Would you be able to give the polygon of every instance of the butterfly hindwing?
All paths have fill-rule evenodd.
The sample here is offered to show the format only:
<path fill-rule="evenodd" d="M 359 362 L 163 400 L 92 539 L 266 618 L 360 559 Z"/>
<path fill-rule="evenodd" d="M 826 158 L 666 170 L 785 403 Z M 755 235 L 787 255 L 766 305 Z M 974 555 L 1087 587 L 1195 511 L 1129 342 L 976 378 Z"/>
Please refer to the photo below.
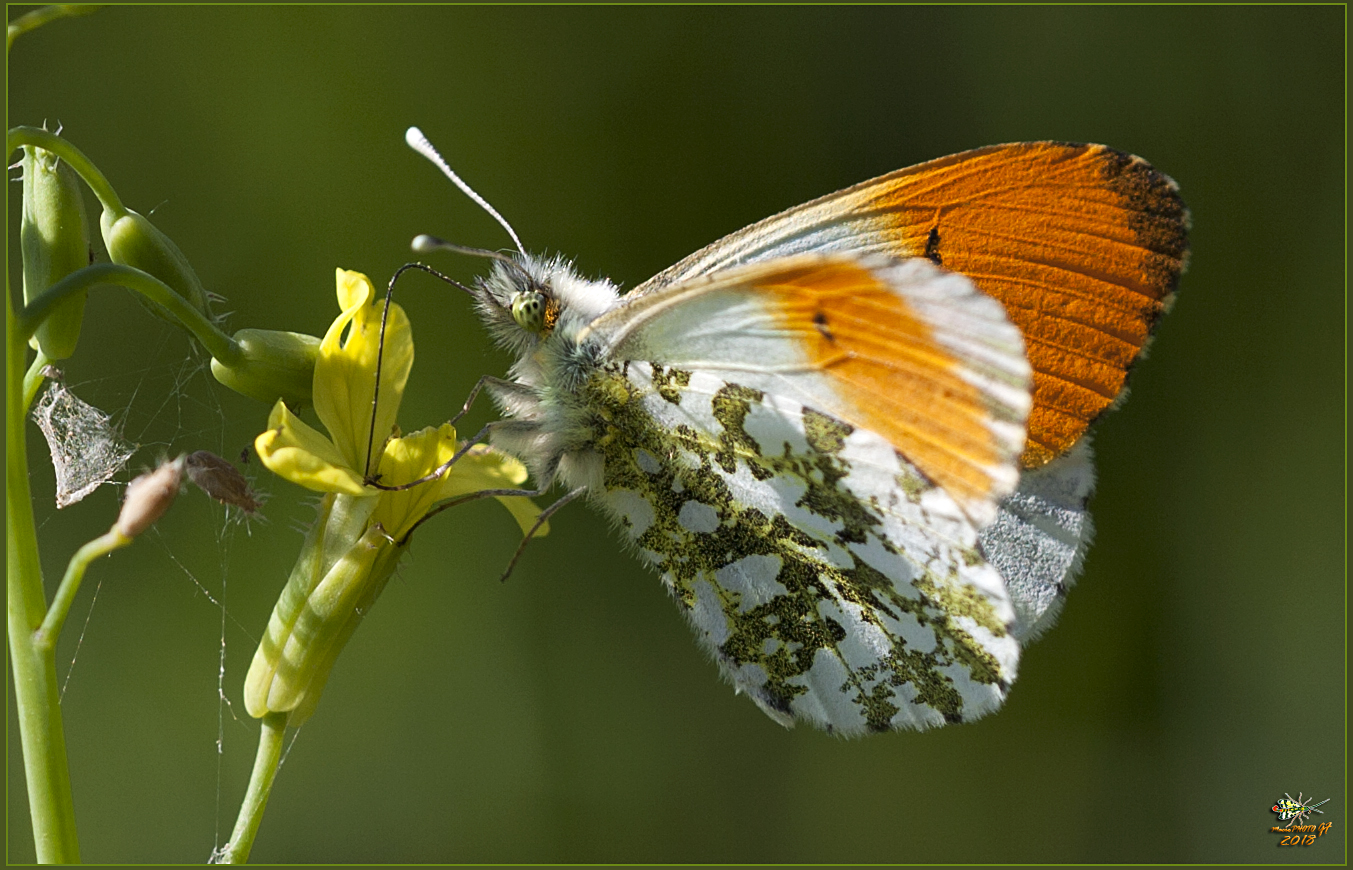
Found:
<path fill-rule="evenodd" d="M 786 724 L 796 717 L 841 733 L 936 725 L 973 718 L 998 707 L 1015 672 L 1019 647 L 1007 629 L 1014 615 L 998 574 L 979 556 L 976 529 L 953 499 L 918 473 L 884 439 L 800 404 L 706 374 L 635 361 L 603 365 L 583 387 L 587 399 L 609 422 L 597 448 L 605 463 L 600 503 L 615 517 L 642 557 L 652 563 L 724 673 L 771 715 Z"/>
<path fill-rule="evenodd" d="M 1019 647 L 1008 630 L 1015 616 L 1000 577 L 979 552 L 978 532 L 1015 485 L 1029 378 L 1018 335 L 995 304 L 964 279 L 926 263 L 838 256 L 791 257 L 682 284 L 622 304 L 590 325 L 582 340 L 610 362 L 593 371 L 579 400 L 605 422 L 593 441 L 603 469 L 599 498 L 655 567 L 728 677 L 782 722 L 798 717 L 842 733 L 940 724 L 972 718 L 998 707 L 1015 672 Z"/>

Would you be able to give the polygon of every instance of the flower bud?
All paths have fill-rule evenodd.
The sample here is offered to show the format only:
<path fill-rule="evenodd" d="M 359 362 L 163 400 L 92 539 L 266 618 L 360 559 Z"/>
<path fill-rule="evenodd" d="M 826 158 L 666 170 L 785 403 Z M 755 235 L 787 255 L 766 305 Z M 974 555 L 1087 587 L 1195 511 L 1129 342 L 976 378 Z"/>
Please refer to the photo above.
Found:
<path fill-rule="evenodd" d="M 242 350 L 241 358 L 230 365 L 213 358 L 211 365 L 213 374 L 220 383 L 242 394 L 270 404 L 281 398 L 294 408 L 312 405 L 312 387 L 315 365 L 321 345 L 320 339 L 306 334 L 274 330 L 242 329 L 232 336 Z"/>
<path fill-rule="evenodd" d="M 171 239 L 158 229 L 145 217 L 129 209 L 119 214 L 105 208 L 100 219 L 101 232 L 111 260 L 117 264 L 137 268 L 159 279 L 206 316 L 211 317 L 206 292 L 187 259 Z M 176 325 L 182 325 L 162 305 L 142 299 L 143 304 L 156 315 Z"/>
<path fill-rule="evenodd" d="M 88 222 L 82 186 L 75 172 L 51 152 L 32 146 L 24 146 L 22 163 L 23 203 L 21 226 L 24 300 L 28 302 L 68 275 L 88 265 L 90 252 Z M 79 338 L 87 291 L 82 291 L 59 304 L 39 326 L 32 341 L 51 360 L 65 359 L 73 354 Z"/>
<path fill-rule="evenodd" d="M 327 498 L 318 525 L 311 531 L 286 586 L 275 607 L 245 680 L 244 697 L 246 709 L 254 718 L 277 712 L 290 712 L 289 726 L 299 725 L 313 712 L 337 657 L 386 584 L 403 550 L 378 526 L 365 526 L 376 499 L 339 496 Z"/>
<path fill-rule="evenodd" d="M 154 471 L 137 477 L 128 486 L 116 527 L 121 534 L 128 538 L 135 538 L 156 522 L 172 504 L 181 487 L 184 473 L 184 458 L 180 457 L 163 464 Z"/>

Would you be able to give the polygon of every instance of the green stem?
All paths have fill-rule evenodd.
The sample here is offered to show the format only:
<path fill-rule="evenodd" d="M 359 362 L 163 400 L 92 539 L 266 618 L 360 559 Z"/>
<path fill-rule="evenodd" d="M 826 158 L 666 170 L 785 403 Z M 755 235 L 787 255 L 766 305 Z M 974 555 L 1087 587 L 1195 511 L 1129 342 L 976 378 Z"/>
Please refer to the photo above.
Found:
<path fill-rule="evenodd" d="M 25 414 L 30 407 L 46 376 L 42 372 L 51 361 L 39 349 L 33 362 L 29 367 L 23 381 L 23 395 L 22 406 Z"/>
<path fill-rule="evenodd" d="M 66 140 L 46 130 L 28 126 L 17 126 L 7 132 L 7 155 L 11 154 L 20 147 L 26 145 L 36 146 L 55 154 L 70 165 L 92 190 L 104 208 L 117 216 L 125 214 L 127 210 L 106 178 L 86 155 Z"/>
<path fill-rule="evenodd" d="M 40 626 L 47 613 L 28 475 L 23 381 L 27 346 L 15 319 L 7 282 L 6 327 L 6 437 L 7 623 L 17 712 L 37 861 L 44 863 L 79 863 L 79 851 L 53 652 L 35 645 L 33 632 Z"/>
<path fill-rule="evenodd" d="M 77 16 L 87 14 L 101 8 L 101 5 L 85 4 L 57 4 L 47 6 L 28 12 L 7 25 L 7 52 L 12 46 L 17 37 L 27 32 L 31 31 L 56 18 Z"/>
<path fill-rule="evenodd" d="M 42 624 L 33 636 L 33 643 L 38 650 L 45 653 L 52 652 L 74 598 L 89 564 L 94 560 L 132 543 L 133 539 L 123 534 L 116 525 L 106 533 L 82 546 L 69 561 L 65 575 Z"/>
<path fill-rule="evenodd" d="M 17 324 L 24 342 L 34 333 L 39 325 L 64 298 L 103 284 L 118 284 L 162 305 L 192 334 L 215 359 L 227 366 L 238 364 L 244 355 L 238 343 L 215 326 L 208 318 L 156 277 L 135 268 L 116 264 L 95 264 L 70 274 L 31 300 L 19 315 Z"/>
<path fill-rule="evenodd" d="M 247 862 L 256 835 L 269 797 L 280 759 L 283 740 L 289 713 L 276 712 L 267 714 L 262 718 L 258 751 L 245 798 L 243 802 L 230 840 L 214 859 L 214 863 L 231 864 Z"/>

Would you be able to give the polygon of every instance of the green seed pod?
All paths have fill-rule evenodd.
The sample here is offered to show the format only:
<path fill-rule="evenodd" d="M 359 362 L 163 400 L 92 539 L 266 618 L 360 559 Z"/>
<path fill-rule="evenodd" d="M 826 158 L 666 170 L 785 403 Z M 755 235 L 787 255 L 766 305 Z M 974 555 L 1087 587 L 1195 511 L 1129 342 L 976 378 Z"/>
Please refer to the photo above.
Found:
<path fill-rule="evenodd" d="M 242 394 L 270 404 L 282 397 L 293 409 L 312 404 L 312 383 L 321 340 L 313 336 L 293 332 L 253 329 L 242 329 L 233 336 L 243 352 L 241 359 L 230 365 L 213 358 L 211 365 L 213 374 L 220 383 Z"/>
<path fill-rule="evenodd" d="M 206 292 L 187 259 L 173 241 L 142 215 L 129 209 L 116 214 L 105 207 L 100 219 L 101 232 L 111 260 L 116 264 L 134 267 L 158 278 L 206 316 L 211 316 Z M 179 321 L 160 305 L 142 299 L 149 310 L 167 321 L 179 325 Z"/>
<path fill-rule="evenodd" d="M 49 151 L 26 145 L 23 150 L 23 207 L 21 223 L 21 242 L 23 262 L 23 291 L 26 303 L 68 275 L 88 265 L 90 252 L 88 223 L 81 182 L 73 169 Z M 59 304 L 37 329 L 32 342 L 51 360 L 70 358 L 78 342 L 87 293 L 80 292 Z"/>

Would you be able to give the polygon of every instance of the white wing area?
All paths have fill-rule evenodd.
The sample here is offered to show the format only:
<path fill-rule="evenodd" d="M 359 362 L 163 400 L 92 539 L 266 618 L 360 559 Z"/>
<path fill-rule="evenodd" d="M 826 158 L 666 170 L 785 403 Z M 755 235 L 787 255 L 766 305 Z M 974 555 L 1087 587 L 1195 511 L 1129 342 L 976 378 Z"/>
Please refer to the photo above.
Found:
<path fill-rule="evenodd" d="M 1004 579 L 1015 610 L 1014 636 L 1022 642 L 1031 642 L 1054 624 L 1067 592 L 1074 583 L 1094 531 L 1087 504 L 1095 483 L 1092 450 L 1087 436 L 1063 456 L 1037 470 L 1023 472 L 1017 491 L 1001 503 L 996 520 L 980 532 L 982 551 Z"/>
<path fill-rule="evenodd" d="M 921 728 L 972 719 L 999 707 L 1015 674 L 1020 646 L 1008 630 L 1016 616 L 999 575 L 980 555 L 975 524 L 945 491 L 926 480 L 884 439 L 790 399 L 706 373 L 633 362 L 604 364 L 583 384 L 584 399 L 608 424 L 594 447 L 603 460 L 603 481 L 595 496 L 658 571 L 724 674 L 774 718 L 787 725 L 797 718 L 845 735 L 895 728 Z"/>
<path fill-rule="evenodd" d="M 833 379 L 812 365 L 801 344 L 784 327 L 772 299 L 756 285 L 770 276 L 810 263 L 850 262 L 867 268 L 905 300 L 962 367 L 960 375 L 989 393 L 993 404 L 1005 408 L 1004 419 L 1022 421 L 1029 408 L 1029 370 L 1018 329 L 1010 323 L 1000 302 L 980 292 L 967 277 L 940 269 L 924 259 L 900 260 L 878 255 L 868 257 L 813 254 L 729 270 L 641 296 L 622 298 L 620 305 L 594 321 L 580 339 L 596 343 L 610 359 L 658 360 L 671 367 L 733 373 L 736 382 L 800 400 L 827 412 L 849 411 L 833 386 Z M 880 323 L 876 327 L 885 331 L 890 324 Z"/>
<path fill-rule="evenodd" d="M 950 494 L 979 526 L 994 519 L 997 500 L 1013 491 L 1018 478 L 1016 460 L 1024 445 L 1024 426 L 1030 407 L 1030 371 L 1018 329 L 1008 320 L 1000 303 L 982 293 L 966 277 L 937 268 L 923 258 L 903 261 L 883 256 L 804 255 L 720 272 L 628 299 L 590 325 L 580 339 L 599 348 L 601 358 L 653 361 L 678 370 L 695 371 L 789 400 L 890 438 L 903 429 L 934 448 L 944 463 L 971 464 L 983 481 L 972 491 L 953 488 Z M 897 311 L 882 311 L 903 320 L 860 323 L 856 311 L 836 318 L 843 305 L 833 289 L 798 284 L 799 295 L 774 292 L 778 280 L 817 266 L 825 273 L 842 265 L 861 270 L 900 301 Z M 795 329 L 792 308 L 810 298 L 818 303 L 824 342 L 812 327 Z M 986 451 L 977 459 L 953 432 L 976 419 Z M 890 374 L 885 387 L 862 390 L 851 366 L 871 367 L 865 378 L 881 370 Z M 947 483 L 920 454 L 907 457 L 937 483 Z M 944 379 L 956 376 L 972 388 L 972 396 L 962 400 Z M 924 331 L 924 346 L 905 331 L 912 321 Z M 900 438 L 893 445 L 908 452 Z"/>

